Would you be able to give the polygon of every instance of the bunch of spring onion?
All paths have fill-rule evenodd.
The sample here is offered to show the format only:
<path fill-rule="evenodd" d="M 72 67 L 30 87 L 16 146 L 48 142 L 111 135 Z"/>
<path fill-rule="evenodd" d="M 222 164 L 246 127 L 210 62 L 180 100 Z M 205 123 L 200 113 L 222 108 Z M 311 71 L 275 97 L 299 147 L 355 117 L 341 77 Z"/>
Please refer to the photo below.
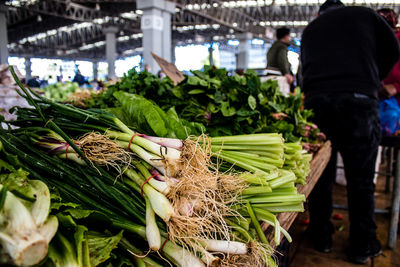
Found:
<path fill-rule="evenodd" d="M 235 213 L 220 200 L 231 192 L 222 186 L 235 186 L 235 183 L 219 184 L 220 177 L 208 169 L 207 161 L 197 160 L 195 168 L 190 169 L 180 164 L 196 159 L 197 147 L 184 158 L 182 156 L 186 145 L 182 141 L 145 136 L 134 132 L 115 117 L 100 111 L 87 111 L 52 102 L 37 95 L 20 85 L 24 96 L 35 109 L 17 109 L 18 120 L 9 123 L 24 127 L 9 133 L 2 133 L 0 137 L 6 147 L 21 158 L 24 163 L 28 164 L 29 171 L 38 177 L 49 177 L 37 174 L 39 170 L 58 178 L 50 180 L 44 178 L 45 182 L 63 192 L 65 197 L 103 213 L 112 218 L 114 227 L 127 230 L 147 240 L 150 248 L 161 251 L 181 266 L 200 266 L 228 259 L 230 255 L 244 255 L 235 259 L 257 267 L 261 264 L 275 265 L 268 252 L 268 243 L 261 229 L 258 216 L 263 213 L 252 207 L 252 199 L 238 198 L 238 204 L 246 202 L 247 212 L 256 235 L 239 224 L 249 220 L 239 215 L 240 206 Z M 107 134 L 107 138 L 112 138 L 112 143 L 135 153 L 131 164 L 123 163 L 123 175 L 101 168 L 95 159 L 89 159 L 85 153 L 81 140 L 72 140 L 71 137 L 90 133 L 96 130 L 100 135 Z M 200 245 L 201 249 L 188 246 L 190 240 L 185 246 L 188 250 L 178 247 L 173 242 L 165 240 L 174 238 L 171 228 L 174 223 L 176 232 L 192 228 L 201 232 L 196 237 L 196 245 Z M 172 246 L 186 256 L 182 263 L 182 257 L 165 252 L 165 246 Z M 51 137 L 45 135 L 46 140 L 40 139 L 40 133 L 45 132 L 43 125 L 52 130 Z M 233 241 L 234 232 L 242 236 L 236 240 L 252 241 L 252 249 L 244 242 Z M 33 146 L 32 142 L 47 148 L 46 153 Z M 186 172 L 193 176 L 188 184 L 183 178 Z M 169 194 L 168 186 L 174 187 L 174 194 Z M 174 240 L 180 244 L 187 241 L 183 238 Z M 199 211 L 213 209 L 203 216 Z M 190 193 L 180 191 L 193 186 Z M 179 197 L 184 195 L 183 202 L 176 205 L 178 200 L 183 200 Z M 50 149 L 52 143 L 61 147 Z M 265 220 L 268 220 L 270 214 L 265 212 Z M 227 254 L 221 257 L 210 253 Z M 191 194 L 198 191 L 202 194 L 197 196 Z M 191 249 L 199 255 L 190 254 Z M 215 184 L 208 181 L 211 176 Z M 216 217 L 224 221 L 215 222 Z M 257 239 L 264 243 L 264 250 L 262 246 Z M 46 154 L 54 153 L 56 157 Z M 271 180 L 275 174 L 271 173 Z M 210 207 L 206 204 L 210 200 Z M 225 226 L 235 224 L 229 228 Z M 261 254 L 254 254 L 260 250 Z M 256 263 L 249 261 L 255 259 Z M 236 262 L 230 265 L 235 266 Z"/>
<path fill-rule="evenodd" d="M 249 186 L 241 192 L 240 202 L 244 203 L 249 202 L 253 207 L 259 221 L 265 222 L 275 227 L 275 241 L 278 245 L 281 231 L 290 241 L 291 239 L 287 232 L 280 226 L 274 214 L 284 212 L 303 212 L 303 208 L 304 196 L 297 193 L 297 189 L 294 186 L 295 176 L 291 171 L 275 168 L 268 170 L 258 170 L 253 174 L 246 173 L 240 176 Z M 146 182 L 146 177 L 153 177 L 156 179 L 149 179 L 149 185 L 143 186 L 144 190 L 153 188 L 166 195 L 170 192 L 170 186 L 165 181 L 165 177 L 154 168 L 143 160 L 131 162 L 139 172 L 128 169 L 125 173 L 139 186 Z M 54 133 L 50 133 L 35 144 L 46 147 L 56 155 L 61 158 L 73 160 L 83 165 L 84 163 L 61 138 Z M 269 137 L 273 137 L 278 141 L 275 146 L 283 152 L 283 142 L 279 135 L 275 134 L 269 134 L 265 135 L 252 135 L 247 137 L 239 136 L 233 136 L 223 142 L 230 143 L 229 139 L 238 138 L 234 141 L 238 143 L 240 139 L 247 138 L 246 142 L 253 143 L 249 140 L 259 140 L 258 144 L 262 143 L 261 138 L 267 139 L 266 143 L 270 143 Z M 165 218 L 171 214 L 169 212 L 166 216 L 165 211 L 171 211 L 170 205 L 159 206 L 159 210 L 155 205 L 158 216 Z M 250 219 L 248 211 L 238 204 L 234 207 L 241 212 L 243 217 Z M 167 144 L 168 141 L 173 141 L 177 144 L 179 140 L 158 139 L 158 142 Z M 250 161 L 254 161 L 260 159 L 255 155 L 246 159 L 250 164 L 254 166 Z M 237 229 L 238 224 L 228 219 L 229 224 Z M 228 151 L 229 155 L 233 155 L 236 153 L 243 154 L 243 150 L 239 152 L 233 151 Z M 244 224 L 245 231 L 250 231 L 249 224 Z M 159 242 L 156 242 L 158 246 L 151 246 L 155 251 L 159 248 Z M 220 149 L 216 155 L 218 156 L 226 151 Z M 241 238 L 248 238 L 252 236 L 248 234 L 244 234 Z M 243 225 L 243 221 L 239 219 L 239 225 Z M 190 206 L 186 212 L 190 214 Z M 226 156 L 224 160 L 230 160 Z M 264 146 L 257 146 L 262 149 Z M 218 138 L 217 143 L 222 138 Z"/>
<path fill-rule="evenodd" d="M 299 179 L 295 177 L 300 174 L 305 178 L 309 170 L 309 162 L 312 158 L 307 154 L 303 154 L 301 145 L 293 143 L 285 144 L 281 134 L 269 133 L 271 134 L 258 134 L 235 136 L 217 137 L 209 138 L 211 149 L 215 158 L 233 164 L 233 168 L 243 169 L 251 172 L 251 174 L 245 174 L 241 176 L 250 186 L 242 191 L 241 199 L 245 203 L 247 202 L 251 204 L 258 219 L 275 227 L 275 233 L 274 240 L 277 245 L 280 241 L 280 233 L 281 231 L 290 242 L 292 240 L 285 230 L 281 228 L 275 214 L 285 212 L 304 212 L 303 202 L 305 201 L 305 195 L 299 194 L 295 185 Z M 236 207 L 244 217 L 249 217 L 251 213 L 242 205 L 237 205 Z"/>

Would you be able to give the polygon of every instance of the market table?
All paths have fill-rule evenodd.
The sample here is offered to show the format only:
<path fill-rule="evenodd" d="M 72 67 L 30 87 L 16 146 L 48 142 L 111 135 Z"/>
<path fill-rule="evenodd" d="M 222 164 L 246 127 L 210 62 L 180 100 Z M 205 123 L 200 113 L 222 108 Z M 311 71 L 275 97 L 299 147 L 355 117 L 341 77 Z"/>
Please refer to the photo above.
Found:
<path fill-rule="evenodd" d="M 311 171 L 307 177 L 306 185 L 298 185 L 298 191 L 300 194 L 304 194 L 307 199 L 313 189 L 318 180 L 322 174 L 328 163 L 331 155 L 331 145 L 330 141 L 327 141 L 314 156 L 310 164 Z M 287 213 L 282 213 L 277 215 L 277 218 L 282 228 L 288 230 L 291 226 L 299 213 L 297 212 L 289 212 Z M 271 245 L 274 249 L 276 246 L 274 240 L 273 242 L 274 236 L 273 227 L 268 224 L 264 223 L 262 225 L 263 229 L 267 236 L 268 240 L 271 240 Z M 283 237 L 281 234 L 281 241 Z"/>

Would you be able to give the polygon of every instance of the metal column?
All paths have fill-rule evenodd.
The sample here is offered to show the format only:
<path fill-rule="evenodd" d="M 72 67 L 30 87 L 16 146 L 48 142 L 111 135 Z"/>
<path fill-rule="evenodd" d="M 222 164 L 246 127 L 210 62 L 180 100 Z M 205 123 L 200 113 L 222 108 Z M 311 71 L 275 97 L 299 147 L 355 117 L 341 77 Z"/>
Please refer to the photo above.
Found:
<path fill-rule="evenodd" d="M 396 246 L 399 217 L 400 203 L 400 149 L 396 148 L 395 150 L 397 154 L 396 165 L 394 180 L 393 193 L 392 203 L 391 214 L 390 226 L 389 231 L 388 246 L 389 248 L 394 249 Z"/>
<path fill-rule="evenodd" d="M 25 73 L 26 71 L 25 78 L 25 82 L 27 83 L 29 79 L 33 78 L 32 77 L 31 72 L 31 58 L 27 57 L 25 59 Z"/>
<path fill-rule="evenodd" d="M 108 78 L 112 79 L 116 78 L 115 71 L 115 62 L 117 54 L 116 47 L 116 33 L 118 32 L 118 28 L 114 26 L 109 26 L 103 29 L 106 36 L 106 55 L 108 66 Z"/>
<path fill-rule="evenodd" d="M 388 153 L 389 153 L 387 162 L 386 177 L 385 189 L 385 193 L 389 193 L 390 191 L 390 181 L 393 174 L 393 158 L 394 148 L 392 147 L 388 147 Z"/>
<path fill-rule="evenodd" d="M 175 52 L 176 46 L 176 42 L 174 42 L 172 43 L 171 52 L 171 63 L 175 64 L 176 60 L 176 56 Z"/>
<path fill-rule="evenodd" d="M 214 64 L 213 51 L 214 51 L 212 43 L 211 42 L 209 49 L 208 48 L 209 54 L 209 64 L 210 66 L 214 66 Z"/>
<path fill-rule="evenodd" d="M 91 63 L 94 65 L 92 65 L 93 71 L 93 80 L 97 80 L 98 78 L 98 62 L 96 61 Z"/>
<path fill-rule="evenodd" d="M 171 50 L 171 14 L 175 12 L 175 4 L 171 2 L 163 0 L 137 0 L 137 9 L 143 10 L 143 14 L 141 22 L 141 27 L 143 34 L 143 56 L 144 66 L 148 65 L 150 72 L 156 74 L 160 69 L 156 61 L 152 58 L 151 53 L 152 52 L 170 62 L 172 61 Z"/>
<path fill-rule="evenodd" d="M 6 64 L 8 59 L 8 50 L 7 46 L 8 42 L 7 27 L 6 15 L 5 10 L 1 10 L 0 8 L 0 64 Z"/>
<path fill-rule="evenodd" d="M 239 43 L 237 61 L 237 69 L 241 69 L 245 70 L 248 68 L 249 64 L 249 60 L 250 56 L 249 57 L 251 46 L 252 34 L 250 33 L 244 33 L 237 36 L 238 40 L 239 38 Z"/>

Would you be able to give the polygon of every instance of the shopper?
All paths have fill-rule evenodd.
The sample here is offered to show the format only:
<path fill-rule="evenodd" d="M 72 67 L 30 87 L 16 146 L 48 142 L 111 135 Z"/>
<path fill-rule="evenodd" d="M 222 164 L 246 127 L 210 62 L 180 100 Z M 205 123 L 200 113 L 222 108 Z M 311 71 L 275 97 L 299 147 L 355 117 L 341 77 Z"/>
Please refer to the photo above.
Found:
<path fill-rule="evenodd" d="M 388 98 L 398 95 L 400 92 L 400 61 L 398 61 L 389 74 L 385 79 L 382 86 L 381 95 Z M 378 12 L 385 20 L 394 31 L 399 42 L 400 42 L 400 31 L 397 27 L 398 22 L 397 15 L 393 9 L 387 8 L 378 10 Z M 397 99 L 400 104 L 400 98 L 398 97 Z"/>
<path fill-rule="evenodd" d="M 74 82 L 78 83 L 79 86 L 83 86 L 85 84 L 86 80 L 86 79 L 81 73 L 79 69 L 77 69 L 75 73 L 75 76 L 73 80 L 71 81 Z"/>
<path fill-rule="evenodd" d="M 291 38 L 290 37 L 290 30 L 287 28 L 279 28 L 276 32 L 277 41 L 275 41 L 269 50 L 267 54 L 267 69 L 274 69 L 280 71 L 283 76 L 285 76 L 288 83 L 292 84 L 294 80 L 291 70 L 291 66 L 288 59 L 288 48 L 290 45 Z"/>
<path fill-rule="evenodd" d="M 356 263 L 364 263 L 381 253 L 381 246 L 376 236 L 376 226 L 374 216 L 374 196 L 375 186 L 373 182 L 377 151 L 380 139 L 379 113 L 377 95 L 380 84 L 400 57 L 399 47 L 394 33 L 383 19 L 373 10 L 362 7 L 346 7 L 338 0 L 328 0 L 320 8 L 318 17 L 307 26 L 303 33 L 301 52 L 301 58 L 303 70 L 303 89 L 305 93 L 305 106 L 314 110 L 315 121 L 332 142 L 333 149 L 331 160 L 309 198 L 310 222 L 310 236 L 314 246 L 319 251 L 330 252 L 332 248 L 333 225 L 330 220 L 332 211 L 332 187 L 335 176 L 337 150 L 342 154 L 347 182 L 347 190 L 350 224 L 350 236 L 349 259 Z"/>

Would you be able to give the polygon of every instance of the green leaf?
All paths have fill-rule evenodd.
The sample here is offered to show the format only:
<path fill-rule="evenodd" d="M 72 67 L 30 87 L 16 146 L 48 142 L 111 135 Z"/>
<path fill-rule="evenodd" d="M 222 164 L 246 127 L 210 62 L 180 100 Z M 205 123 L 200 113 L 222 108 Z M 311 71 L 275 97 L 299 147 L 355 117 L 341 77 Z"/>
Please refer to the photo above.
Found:
<path fill-rule="evenodd" d="M 187 129 L 179 118 L 174 108 L 172 107 L 167 111 L 166 116 L 166 121 L 168 128 L 169 132 L 168 136 L 163 136 L 166 137 L 184 139 L 189 135 L 190 135 L 190 129 Z"/>
<path fill-rule="evenodd" d="M 257 106 L 257 102 L 254 96 L 250 95 L 249 95 L 248 99 L 248 103 L 249 107 L 253 110 L 255 110 Z"/>
<path fill-rule="evenodd" d="M 114 252 L 112 253 L 111 254 L 112 262 L 109 266 L 108 264 L 107 267 L 135 267 L 133 260 L 127 258 L 121 255 L 117 254 Z"/>
<path fill-rule="evenodd" d="M 223 94 L 222 94 L 220 90 L 216 90 L 215 94 L 214 95 L 214 101 L 217 103 L 222 103 L 225 98 Z"/>
<path fill-rule="evenodd" d="M 176 97 L 183 100 L 184 99 L 183 92 L 181 88 L 182 87 L 174 87 L 172 90 L 172 92 L 174 95 Z"/>
<path fill-rule="evenodd" d="M 88 230 L 85 226 L 79 225 L 77 225 L 75 229 L 74 237 L 76 250 L 77 260 L 78 262 L 82 263 L 82 264 L 82 266 L 87 266 L 88 261 L 89 262 L 91 261 L 90 256 L 88 252 L 88 241 L 86 237 L 87 232 Z"/>
<path fill-rule="evenodd" d="M 191 90 L 187 93 L 191 95 L 201 94 L 205 92 L 205 90 L 199 89 L 194 89 L 192 90 Z"/>
<path fill-rule="evenodd" d="M 269 100 L 265 97 L 264 96 L 261 92 L 258 94 L 259 103 L 262 105 L 266 104 L 268 101 Z"/>
<path fill-rule="evenodd" d="M 122 237 L 123 231 L 119 232 L 116 236 L 110 236 L 96 232 L 90 231 L 87 234 L 87 238 L 90 256 L 90 261 L 92 266 L 96 266 L 110 258 L 111 251 L 116 248 Z"/>
<path fill-rule="evenodd" d="M 197 86 L 208 87 L 208 82 L 198 77 L 194 76 L 189 76 L 187 80 L 187 84 L 193 86 Z"/>
<path fill-rule="evenodd" d="M 237 110 L 233 107 L 231 107 L 229 106 L 229 102 L 222 102 L 221 105 L 221 111 L 222 113 L 225 117 L 229 117 L 235 115 L 236 111 Z"/>
<path fill-rule="evenodd" d="M 246 78 L 237 74 L 236 72 L 233 76 L 233 78 L 237 83 L 241 85 L 245 85 L 246 83 Z"/>
<path fill-rule="evenodd" d="M 50 244 L 48 252 L 47 259 L 43 264 L 43 266 L 50 267 L 60 267 L 77 266 L 81 266 L 77 260 L 76 251 L 74 246 L 72 242 L 67 239 L 59 230 L 56 235 L 52 240 Z"/>
<path fill-rule="evenodd" d="M 15 168 L 13 166 L 6 162 L 0 159 L 0 171 L 2 171 L 15 172 Z"/>
<path fill-rule="evenodd" d="M 59 211 L 64 208 L 75 208 L 79 207 L 79 205 L 75 203 L 67 202 L 62 202 L 62 200 L 61 196 L 57 192 L 53 190 L 53 192 L 51 192 L 51 203 L 50 208 L 51 212 Z"/>
<path fill-rule="evenodd" d="M 220 109 L 215 105 L 213 103 L 209 103 L 207 107 L 207 110 L 212 113 L 217 113 Z"/>
<path fill-rule="evenodd" d="M 247 117 L 260 113 L 256 110 L 249 110 L 245 107 L 243 107 L 239 109 L 236 114 L 239 116 L 243 117 Z"/>
<path fill-rule="evenodd" d="M 136 95 L 123 92 L 115 92 L 114 96 L 118 101 L 121 105 L 121 108 L 126 115 L 123 119 L 125 120 L 129 120 L 127 124 L 132 125 L 137 129 L 143 130 L 148 134 L 164 137 L 168 135 L 168 130 L 166 127 L 165 122 L 163 118 L 164 113 L 159 107 L 148 100 L 141 96 Z"/>

